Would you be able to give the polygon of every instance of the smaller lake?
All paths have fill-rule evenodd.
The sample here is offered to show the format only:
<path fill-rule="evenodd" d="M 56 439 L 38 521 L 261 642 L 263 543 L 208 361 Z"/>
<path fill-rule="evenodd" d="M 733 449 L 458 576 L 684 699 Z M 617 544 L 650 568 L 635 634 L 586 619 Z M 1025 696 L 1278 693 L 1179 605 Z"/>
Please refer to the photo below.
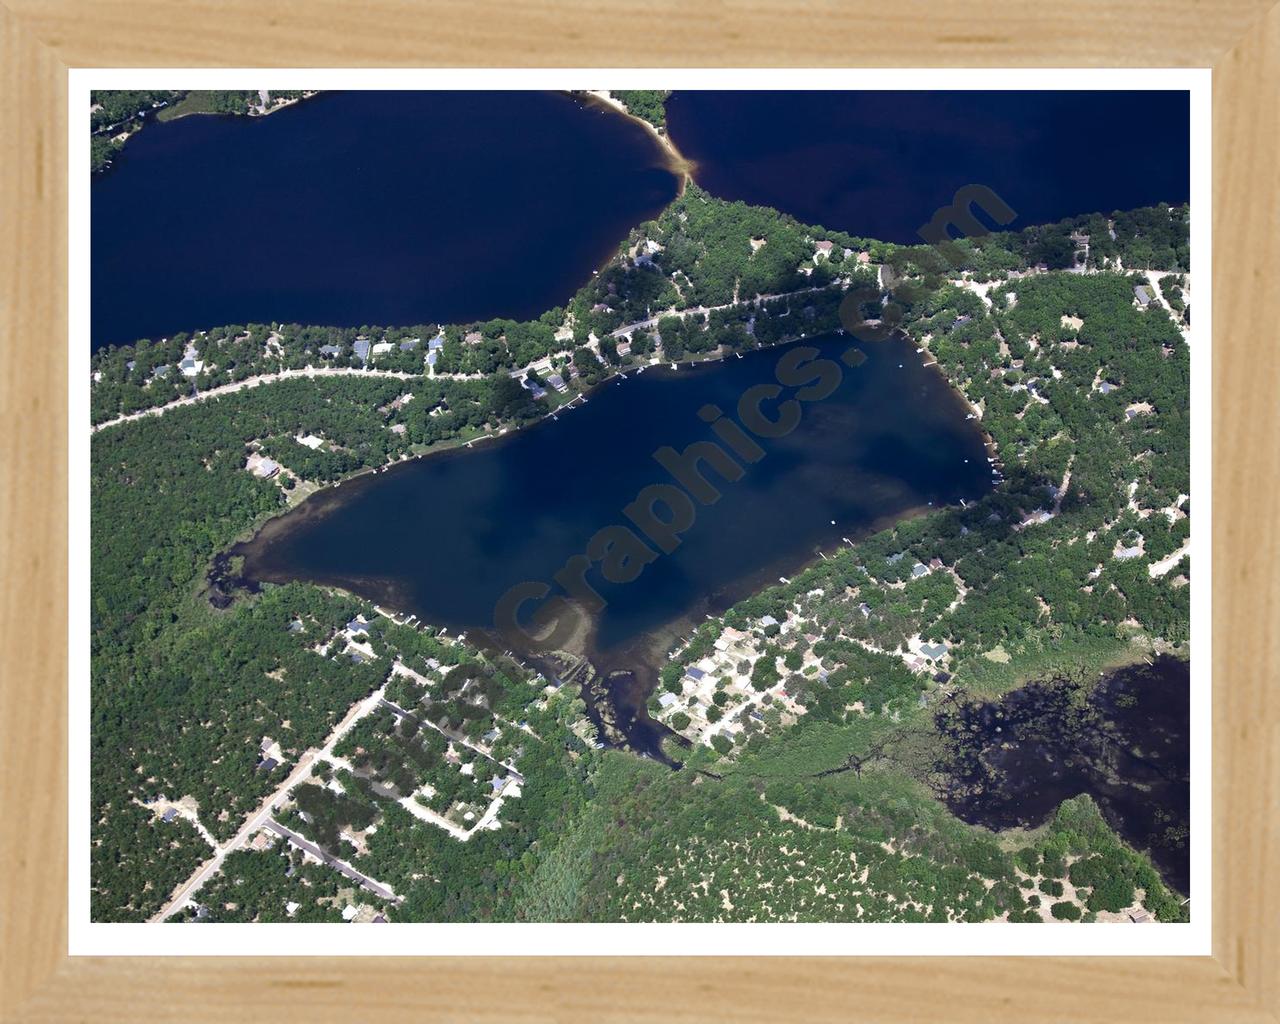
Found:
<path fill-rule="evenodd" d="M 732 413 L 750 388 L 775 382 L 775 369 L 794 345 L 679 369 L 653 368 L 601 386 L 583 404 L 505 438 L 422 458 L 317 494 L 231 553 L 244 556 L 243 575 L 250 581 L 306 580 L 339 586 L 449 629 L 492 630 L 498 601 L 512 586 L 527 581 L 551 583 L 551 594 L 566 593 L 552 578 L 602 527 L 630 523 L 623 511 L 645 487 L 677 479 L 654 458 L 664 445 L 680 452 L 717 436 L 700 416 L 709 405 Z M 784 437 L 756 437 L 762 454 L 733 481 L 701 461 L 697 471 L 723 496 L 701 505 L 673 551 L 655 558 L 632 582 L 608 582 L 595 564 L 585 578 L 605 601 L 572 645 L 603 672 L 636 670 L 640 681 L 613 687 L 639 705 L 618 711 L 643 722 L 643 704 L 672 636 L 814 559 L 819 551 L 918 510 L 979 498 L 993 486 L 982 435 L 966 417 L 968 409 L 938 371 L 905 340 L 864 345 L 865 362 L 853 369 L 837 361 L 853 347 L 846 336 L 804 342 L 842 371 L 834 393 L 804 405 L 799 425 Z M 770 419 L 797 388 L 789 386 L 764 406 Z M 655 743 L 648 734 L 636 741 L 647 750 Z M 519 638 L 502 641 L 519 650 Z"/>
<path fill-rule="evenodd" d="M 967 705 L 943 729 L 952 746 L 944 771 L 949 780 L 944 798 L 951 811 L 967 822 L 996 830 L 1043 825 L 1064 801 L 1085 792 L 1094 798 L 1107 822 L 1133 847 L 1147 852 L 1167 883 L 1186 896 L 1190 888 L 1189 825 L 1190 790 L 1189 727 L 1190 663 L 1168 656 L 1109 672 L 1084 702 L 1078 699 L 1078 687 L 1052 682 L 1031 684 L 997 701 Z"/>
<path fill-rule="evenodd" d="M 643 126 L 564 94 L 539 92 L 355 91 L 324 94 L 261 118 L 200 115 L 149 125 L 126 145 L 114 168 L 92 182 L 91 321 L 93 348 L 227 324 L 277 321 L 339 326 L 432 324 L 504 317 L 529 320 L 566 301 L 614 251 L 631 226 L 655 215 L 676 196 L 678 184 L 662 148 Z"/>

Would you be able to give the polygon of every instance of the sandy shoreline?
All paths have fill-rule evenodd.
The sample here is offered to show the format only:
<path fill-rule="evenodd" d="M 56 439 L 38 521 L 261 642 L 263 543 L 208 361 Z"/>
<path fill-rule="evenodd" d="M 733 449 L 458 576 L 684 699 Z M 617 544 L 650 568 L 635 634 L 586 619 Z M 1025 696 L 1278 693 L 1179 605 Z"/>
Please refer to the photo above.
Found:
<path fill-rule="evenodd" d="M 579 94 L 590 102 L 594 101 L 600 105 L 640 125 L 652 138 L 657 141 L 668 159 L 667 168 L 680 178 L 680 193 L 688 180 L 692 180 L 695 164 L 681 153 L 668 134 L 660 130 L 650 122 L 631 113 L 622 102 L 614 98 L 607 90 L 588 90 Z"/>

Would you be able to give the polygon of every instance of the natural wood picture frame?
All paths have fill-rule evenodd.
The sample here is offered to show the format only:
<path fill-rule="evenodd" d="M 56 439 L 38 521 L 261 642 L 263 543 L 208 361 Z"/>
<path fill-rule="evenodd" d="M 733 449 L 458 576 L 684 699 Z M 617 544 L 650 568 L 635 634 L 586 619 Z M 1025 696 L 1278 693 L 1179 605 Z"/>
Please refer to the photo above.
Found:
<path fill-rule="evenodd" d="M 181 5 L 163 0 L 88 4 L 80 0 L 8 0 L 0 9 L 0 100 L 3 146 L 0 384 L 0 559 L 3 680 L 0 684 L 0 1005 L 5 1020 L 212 1020 L 261 1014 L 278 1019 L 621 1020 L 1059 1020 L 1280 1021 L 1280 896 L 1275 885 L 1280 812 L 1280 700 L 1271 689 L 1280 661 L 1275 616 L 1280 596 L 1273 483 L 1280 468 L 1280 369 L 1266 348 L 1280 320 L 1280 298 L 1268 278 L 1280 262 L 1280 11 L 1267 0 L 1232 0 L 1207 6 L 1184 0 L 1134 6 L 1088 0 L 1068 10 L 1045 4 L 829 4 L 619 8 L 562 0 L 538 8 L 385 0 L 353 6 L 338 3 Z M 1121 66 L 1214 68 L 1214 333 L 1213 956 L 1195 958 L 669 959 L 77 958 L 67 957 L 67 70 L 73 66 L 522 66 Z"/>

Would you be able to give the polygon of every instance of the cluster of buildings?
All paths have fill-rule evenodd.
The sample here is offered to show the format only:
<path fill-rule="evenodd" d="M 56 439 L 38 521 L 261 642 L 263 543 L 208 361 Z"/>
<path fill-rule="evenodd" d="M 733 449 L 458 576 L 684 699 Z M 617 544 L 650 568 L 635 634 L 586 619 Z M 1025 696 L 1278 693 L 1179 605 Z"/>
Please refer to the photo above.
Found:
<path fill-rule="evenodd" d="M 788 670 L 780 670 L 779 681 L 764 690 L 757 690 L 751 680 L 752 669 L 761 657 L 763 644 L 755 633 L 726 627 L 714 643 L 712 652 L 687 667 L 681 681 L 681 693 L 663 692 L 657 697 L 660 717 L 669 725 L 678 712 L 687 715 L 690 723 L 677 731 L 694 741 L 710 745 L 714 737 L 723 736 L 731 741 L 741 732 L 764 726 L 768 709 L 776 709 L 781 724 L 788 724 L 804 713 L 805 709 L 787 690 Z M 825 672 L 812 654 L 806 654 L 801 674 L 825 676 Z M 763 627 L 778 624 L 771 616 L 765 616 L 759 624 Z M 715 700 L 718 691 L 725 695 L 721 703 Z"/>

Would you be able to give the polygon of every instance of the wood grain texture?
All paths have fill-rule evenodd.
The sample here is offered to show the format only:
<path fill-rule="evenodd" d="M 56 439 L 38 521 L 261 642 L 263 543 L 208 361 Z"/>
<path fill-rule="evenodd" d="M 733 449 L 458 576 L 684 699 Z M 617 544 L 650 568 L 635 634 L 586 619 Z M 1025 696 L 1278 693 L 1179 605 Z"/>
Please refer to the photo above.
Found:
<path fill-rule="evenodd" d="M 66 758 L 67 402 L 65 70 L 61 60 L 0 6 L 0 136 L 5 147 L 0 178 L 0 648 L 0 876 L 0 1010 L 7 1013 L 23 994 L 41 985 L 66 948 Z"/>
<path fill-rule="evenodd" d="M 1280 365 L 1269 350 L 1280 323 L 1280 297 L 1273 283 L 1280 259 L 1280 7 L 1276 7 L 1215 65 L 1214 100 L 1214 628 L 1215 866 L 1215 955 L 1228 971 L 1276 1013 L 1280 1011 L 1280 968 L 1277 963 L 1277 924 L 1280 920 L 1280 703 L 1276 677 L 1280 658 L 1280 573 L 1276 567 L 1280 526 L 1275 512 L 1280 465 Z"/>
<path fill-rule="evenodd" d="M 1235 44 L 1272 4 L 1272 0 L 1217 0 L 1209 6 L 1195 0 L 1074 0 L 1069 5 L 1031 0 L 848 2 L 844 0 L 719 0 L 699 4 L 662 0 L 629 4 L 579 0 L 503 4 L 465 0 L 349 2 L 345 0 L 196 0 L 186 3 L 158 0 L 6 0 L 23 24 L 71 66 L 536 66 L 593 67 L 780 66 L 1208 66 Z"/>
<path fill-rule="evenodd" d="M 1280 864 L 1280 698 L 1278 694 L 1276 474 L 1280 473 L 1280 369 L 1269 350 L 1280 319 L 1280 297 L 1271 280 L 1280 264 L 1280 11 L 1261 1 L 1055 4 L 740 2 L 678 7 L 668 0 L 616 8 L 586 0 L 560 0 L 537 7 L 379 0 L 371 4 L 320 2 L 15 0 L 0 10 L 0 247 L 0 809 L 0 1010 L 6 1020 L 195 1021 L 236 1018 L 461 1020 L 482 1022 L 779 1020 L 836 1021 L 1275 1021 L 1280 1019 Z M 393 960 L 68 959 L 65 954 L 66 802 L 66 67 L 109 66 L 1215 66 L 1214 422 L 1215 956 L 1195 959 Z"/>

